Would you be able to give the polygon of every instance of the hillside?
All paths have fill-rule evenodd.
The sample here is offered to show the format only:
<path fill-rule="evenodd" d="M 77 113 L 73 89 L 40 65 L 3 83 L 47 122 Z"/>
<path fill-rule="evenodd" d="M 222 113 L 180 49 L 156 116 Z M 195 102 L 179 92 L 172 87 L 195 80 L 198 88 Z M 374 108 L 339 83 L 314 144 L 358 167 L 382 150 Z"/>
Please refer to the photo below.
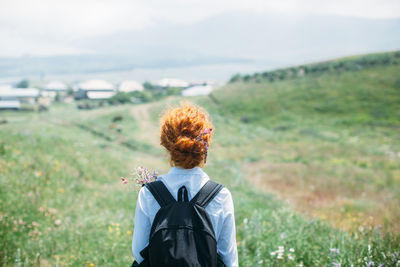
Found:
<path fill-rule="evenodd" d="M 214 93 L 212 98 L 200 97 L 191 99 L 207 108 L 213 120 L 215 130 L 205 170 L 212 178 L 228 187 L 234 198 L 240 266 L 336 266 L 363 266 L 384 264 L 389 267 L 399 265 L 399 202 L 400 182 L 398 117 L 390 113 L 396 110 L 398 98 L 398 66 L 377 66 L 363 70 L 299 77 L 281 81 L 245 82 L 232 83 Z M 181 101 L 183 97 L 170 97 L 159 102 L 137 105 L 125 105 L 94 110 L 78 110 L 74 104 L 57 104 L 45 113 L 0 112 L 0 225 L 0 266 L 121 266 L 130 264 L 134 209 L 139 187 L 122 185 L 119 177 L 129 175 L 136 166 L 144 166 L 164 173 L 169 170 L 168 160 L 158 141 L 158 117 L 162 110 Z M 372 104 L 385 115 L 382 119 L 370 113 Z M 328 109 L 324 112 L 313 109 L 314 105 Z M 345 101 L 340 98 L 350 93 L 353 98 Z M 341 103 L 341 112 L 335 109 L 337 103 Z M 335 95 L 327 88 L 333 88 Z"/>
<path fill-rule="evenodd" d="M 227 86 L 213 94 L 226 112 L 241 118 L 242 121 L 260 123 L 270 126 L 277 126 L 281 123 L 289 124 L 293 121 L 299 120 L 306 121 L 321 119 L 332 126 L 351 125 L 399 126 L 400 118 L 398 112 L 398 106 L 400 102 L 400 76 L 400 51 L 396 52 L 359 56 L 320 63 L 305 65 L 250 75 L 234 75 Z"/>
<path fill-rule="evenodd" d="M 238 76 L 226 86 L 214 92 L 209 99 L 200 99 L 199 103 L 205 106 L 213 113 L 219 114 L 221 120 L 232 119 L 238 126 L 236 134 L 247 136 L 249 140 L 237 145 L 239 149 L 231 152 L 232 158 L 239 158 L 249 175 L 249 180 L 256 186 L 290 201 L 299 211 L 328 220 L 333 226 L 357 231 L 361 225 L 382 226 L 386 229 L 399 232 L 400 228 L 400 151 L 399 135 L 400 119 L 400 63 L 400 52 L 387 53 L 359 56 L 314 64 L 306 65 L 246 76 Z M 292 75 L 302 69 L 308 69 L 301 75 Z"/>

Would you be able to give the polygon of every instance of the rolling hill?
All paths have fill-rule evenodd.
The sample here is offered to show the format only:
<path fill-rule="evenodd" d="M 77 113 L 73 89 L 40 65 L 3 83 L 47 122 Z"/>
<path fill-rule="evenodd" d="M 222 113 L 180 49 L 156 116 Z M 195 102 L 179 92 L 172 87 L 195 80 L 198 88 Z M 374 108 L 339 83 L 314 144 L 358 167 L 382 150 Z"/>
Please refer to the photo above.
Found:
<path fill-rule="evenodd" d="M 395 266 L 399 264 L 399 205 L 400 180 L 399 151 L 399 64 L 377 64 L 363 69 L 339 70 L 280 78 L 272 81 L 257 74 L 241 78 L 216 91 L 209 97 L 190 98 L 208 110 L 216 127 L 205 170 L 213 179 L 226 185 L 233 194 L 240 266 L 380 266 Z M 117 266 L 128 265 L 132 260 L 130 249 L 138 187 L 122 185 L 119 177 L 129 175 L 136 166 L 144 166 L 164 173 L 169 170 L 168 160 L 158 141 L 158 118 L 162 110 L 181 101 L 184 97 L 170 97 L 158 102 L 135 105 L 124 105 L 93 110 L 78 110 L 74 104 L 56 104 L 47 113 L 0 112 L 0 202 L 0 266 Z M 379 57 L 398 57 L 396 52 L 374 56 Z M 359 57 L 334 61 L 353 63 Z"/>

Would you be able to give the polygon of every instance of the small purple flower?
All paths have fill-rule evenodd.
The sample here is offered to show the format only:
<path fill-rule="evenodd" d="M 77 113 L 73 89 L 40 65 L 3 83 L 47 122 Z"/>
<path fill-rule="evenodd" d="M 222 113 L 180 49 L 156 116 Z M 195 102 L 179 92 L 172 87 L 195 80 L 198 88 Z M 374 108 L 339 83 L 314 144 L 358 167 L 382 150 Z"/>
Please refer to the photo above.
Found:
<path fill-rule="evenodd" d="M 157 173 L 155 170 L 152 174 L 147 168 L 141 167 L 137 167 L 136 170 L 136 177 L 137 175 L 136 182 L 138 184 L 144 184 L 152 182 L 156 180 L 157 178 Z"/>
<path fill-rule="evenodd" d="M 203 142 L 205 149 L 205 158 L 204 160 L 206 164 L 206 162 L 208 151 L 208 143 L 204 140 L 203 140 L 202 136 L 206 134 L 210 134 L 211 133 L 213 129 L 211 128 L 210 128 L 203 130 L 196 138 L 196 140 L 201 141 Z"/>
<path fill-rule="evenodd" d="M 369 264 L 369 266 L 374 266 L 374 262 L 372 261 L 370 261 Z"/>
<path fill-rule="evenodd" d="M 205 129 L 203 132 L 203 134 L 208 134 L 212 132 L 212 128 L 208 128 L 209 129 Z"/>
<path fill-rule="evenodd" d="M 337 254 L 337 256 L 340 252 L 338 248 L 331 248 L 330 250 L 330 254 Z"/>

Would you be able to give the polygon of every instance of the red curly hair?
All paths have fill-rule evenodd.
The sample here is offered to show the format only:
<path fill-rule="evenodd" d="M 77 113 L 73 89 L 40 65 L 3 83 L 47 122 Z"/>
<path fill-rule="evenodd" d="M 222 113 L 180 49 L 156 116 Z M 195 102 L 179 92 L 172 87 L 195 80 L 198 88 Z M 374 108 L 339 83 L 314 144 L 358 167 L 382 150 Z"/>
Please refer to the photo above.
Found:
<path fill-rule="evenodd" d="M 202 134 L 204 130 L 214 128 L 208 117 L 208 114 L 201 108 L 196 106 L 189 102 L 185 102 L 179 107 L 168 110 L 161 118 L 160 122 L 161 128 L 161 133 L 160 137 L 162 146 L 166 148 L 170 154 L 170 159 L 171 165 L 189 169 L 193 168 L 197 166 L 202 166 L 205 162 L 207 148 L 204 141 L 209 145 L 212 137 L 212 133 Z"/>

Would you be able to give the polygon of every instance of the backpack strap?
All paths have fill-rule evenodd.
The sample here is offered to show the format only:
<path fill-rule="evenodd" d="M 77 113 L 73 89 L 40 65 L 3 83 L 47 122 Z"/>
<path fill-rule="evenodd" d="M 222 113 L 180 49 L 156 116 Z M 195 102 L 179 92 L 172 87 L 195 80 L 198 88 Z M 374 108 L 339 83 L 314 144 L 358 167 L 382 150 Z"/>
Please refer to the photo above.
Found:
<path fill-rule="evenodd" d="M 157 201 L 161 208 L 162 207 L 166 206 L 176 201 L 164 184 L 162 181 L 155 181 L 150 183 L 146 183 L 145 186 L 151 193 Z"/>
<path fill-rule="evenodd" d="M 201 207 L 205 208 L 213 199 L 220 191 L 223 187 L 223 186 L 217 183 L 210 180 L 209 180 L 192 199 L 191 202 L 201 206 Z"/>

